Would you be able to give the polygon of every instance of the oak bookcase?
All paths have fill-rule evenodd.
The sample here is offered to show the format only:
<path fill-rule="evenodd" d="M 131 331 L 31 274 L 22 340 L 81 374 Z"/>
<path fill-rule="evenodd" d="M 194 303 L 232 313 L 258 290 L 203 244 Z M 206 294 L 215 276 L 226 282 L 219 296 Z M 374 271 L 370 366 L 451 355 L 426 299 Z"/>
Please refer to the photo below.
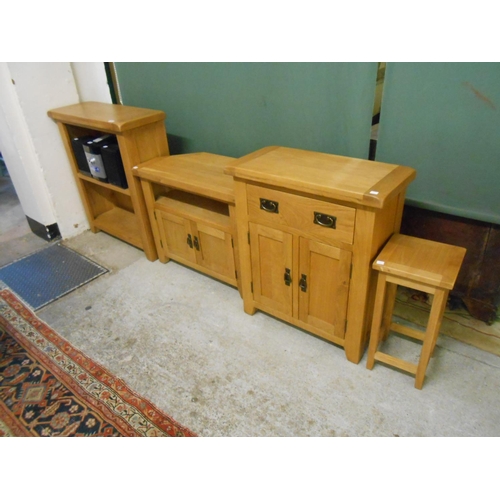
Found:
<path fill-rule="evenodd" d="M 157 252 L 142 191 L 139 180 L 131 174 L 133 167 L 154 158 L 169 156 L 169 151 L 164 121 L 167 115 L 162 111 L 96 102 L 84 102 L 77 104 L 59 108 L 48 111 L 48 115 L 57 122 L 72 168 L 89 223 L 92 232 L 103 231 L 143 250 L 150 261 L 157 260 Z M 81 174 L 70 142 L 77 137 L 103 135 L 103 133 L 116 135 L 128 185 L 126 189 Z"/>

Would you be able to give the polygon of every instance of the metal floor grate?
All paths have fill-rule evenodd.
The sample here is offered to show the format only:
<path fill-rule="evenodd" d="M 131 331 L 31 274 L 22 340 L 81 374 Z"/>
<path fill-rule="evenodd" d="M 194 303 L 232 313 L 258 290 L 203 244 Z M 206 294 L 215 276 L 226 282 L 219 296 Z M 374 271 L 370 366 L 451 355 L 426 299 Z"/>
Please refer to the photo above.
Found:
<path fill-rule="evenodd" d="M 17 294 L 35 311 L 65 295 L 107 272 L 108 270 L 76 252 L 67 248 L 60 244 L 55 244 L 50 246 L 5 266 L 0 269 L 0 281 L 2 281 Z"/>

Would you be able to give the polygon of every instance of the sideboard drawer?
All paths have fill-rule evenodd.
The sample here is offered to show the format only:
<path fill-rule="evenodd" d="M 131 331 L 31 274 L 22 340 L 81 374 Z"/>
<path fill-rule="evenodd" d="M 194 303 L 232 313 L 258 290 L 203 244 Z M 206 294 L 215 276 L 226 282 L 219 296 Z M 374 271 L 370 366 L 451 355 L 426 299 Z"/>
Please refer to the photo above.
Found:
<path fill-rule="evenodd" d="M 267 224 L 276 224 L 293 228 L 323 239 L 343 242 L 349 244 L 353 244 L 355 214 L 356 210 L 350 207 L 322 201 L 307 197 L 258 186 L 247 185 L 248 213 L 250 220 Z"/>

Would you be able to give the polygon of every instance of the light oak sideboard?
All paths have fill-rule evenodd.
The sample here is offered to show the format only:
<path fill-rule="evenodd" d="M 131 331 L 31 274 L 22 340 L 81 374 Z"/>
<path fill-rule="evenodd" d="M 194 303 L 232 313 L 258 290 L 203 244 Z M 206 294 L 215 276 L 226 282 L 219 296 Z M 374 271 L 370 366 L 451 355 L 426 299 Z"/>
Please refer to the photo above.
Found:
<path fill-rule="evenodd" d="M 252 315 L 258 309 L 344 347 L 347 359 L 355 363 L 360 361 L 367 343 L 374 293 L 371 265 L 374 258 L 392 234 L 399 231 L 407 185 L 415 178 L 415 170 L 408 167 L 282 147 L 268 147 L 238 159 L 225 168 L 225 172 L 234 177 L 235 203 L 241 276 L 241 289 L 245 312 Z"/>

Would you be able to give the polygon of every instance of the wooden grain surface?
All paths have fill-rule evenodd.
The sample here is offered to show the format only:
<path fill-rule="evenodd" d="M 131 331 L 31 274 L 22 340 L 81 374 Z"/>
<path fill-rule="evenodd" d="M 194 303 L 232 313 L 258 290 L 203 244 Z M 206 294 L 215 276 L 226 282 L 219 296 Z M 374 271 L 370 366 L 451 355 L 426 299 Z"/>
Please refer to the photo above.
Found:
<path fill-rule="evenodd" d="M 416 176 L 415 170 L 408 167 L 297 149 L 282 147 L 268 147 L 236 160 L 225 169 L 226 173 L 245 180 L 260 182 L 302 192 L 365 206 L 381 208 L 391 198 L 403 190 Z"/>
<path fill-rule="evenodd" d="M 394 234 L 388 242 L 373 264 L 373 269 L 416 281 L 420 283 L 452 290 L 466 252 L 464 248 L 400 234 Z"/>
<path fill-rule="evenodd" d="M 48 115 L 55 120 L 63 123 L 86 127 L 92 129 L 105 131 L 114 133 L 118 133 L 152 123 L 163 120 L 167 117 L 163 111 L 97 102 L 84 102 L 47 111 Z"/>
<path fill-rule="evenodd" d="M 192 153 L 194 154 L 178 155 L 156 158 L 141 164 L 134 171 L 134 175 L 143 179 L 159 184 L 179 189 L 229 203 L 234 203 L 234 182 L 231 176 L 225 175 L 224 168 L 235 159 L 234 158 L 208 153 Z"/>

